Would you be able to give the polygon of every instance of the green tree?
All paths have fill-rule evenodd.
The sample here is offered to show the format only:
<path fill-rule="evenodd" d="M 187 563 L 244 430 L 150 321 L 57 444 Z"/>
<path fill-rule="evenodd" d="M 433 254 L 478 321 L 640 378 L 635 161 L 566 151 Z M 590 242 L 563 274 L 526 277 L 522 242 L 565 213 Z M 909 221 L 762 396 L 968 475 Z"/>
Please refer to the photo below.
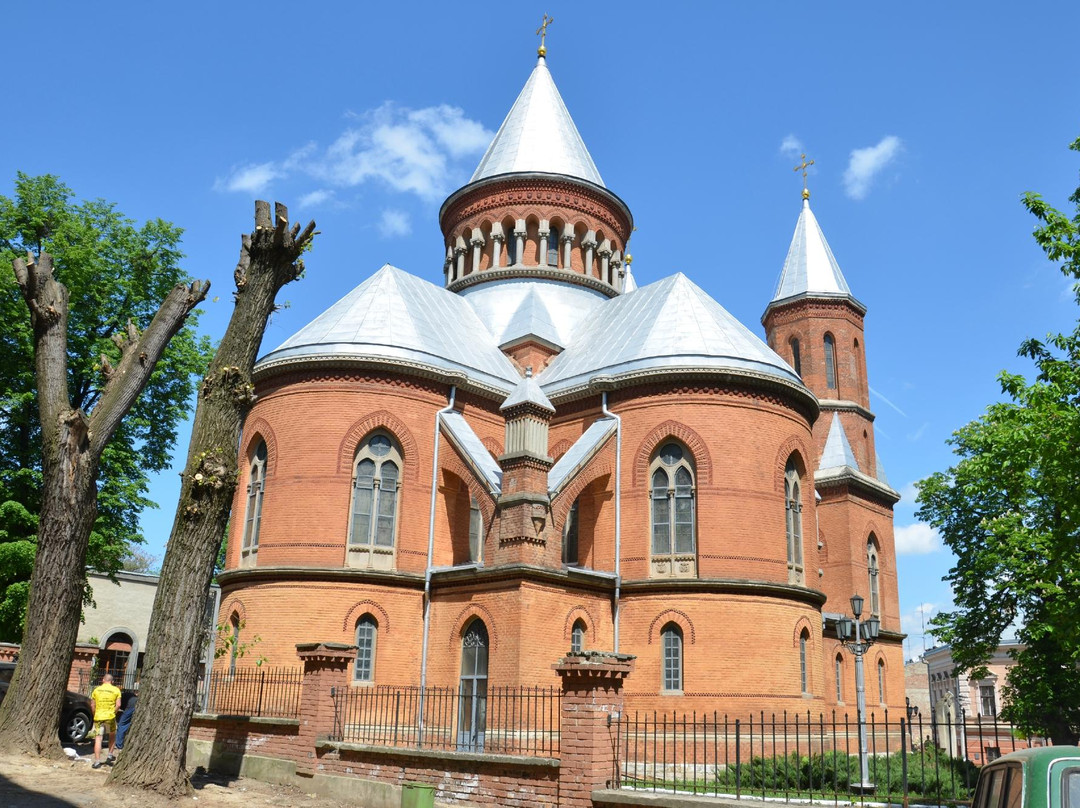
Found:
<path fill-rule="evenodd" d="M 137 225 L 105 201 L 75 201 L 71 190 L 53 175 L 32 177 L 19 173 L 12 198 L 0 196 L 0 267 L 11 267 L 12 261 L 28 252 L 52 254 L 57 279 L 68 288 L 72 302 L 67 329 L 68 389 L 72 407 L 90 414 L 99 400 L 103 389 L 102 356 L 108 364 L 117 361 L 120 352 L 111 337 L 124 331 L 129 318 L 139 330 L 147 328 L 159 304 L 176 284 L 190 280 L 179 265 L 181 229 L 160 219 Z M 0 641 L 18 642 L 21 637 L 35 549 L 42 490 L 41 436 L 35 378 L 33 329 L 16 277 L 9 270 L 0 272 L 0 425 Z M 179 423 L 188 416 L 197 381 L 209 362 L 210 344 L 196 335 L 196 316 L 192 316 L 170 343 L 145 388 L 101 457 L 97 516 L 90 539 L 86 564 L 103 572 L 115 572 L 142 538 L 137 524 L 142 510 L 155 505 L 147 499 L 148 475 L 168 467 Z"/>
<path fill-rule="evenodd" d="M 936 636 L 950 645 L 958 667 L 977 677 L 985 675 L 986 664 L 1007 630 L 1018 624 L 1017 638 L 1023 646 L 1006 680 L 1004 716 L 1028 733 L 1049 735 L 1057 742 L 1076 743 L 1080 736 L 1080 529 L 1080 349 L 1080 323 L 1073 332 L 1024 341 L 1018 354 L 1034 361 L 1034 378 L 1003 372 L 999 377 L 1006 400 L 990 406 L 984 415 L 955 432 L 950 441 L 959 460 L 949 471 L 936 473 L 919 483 L 919 518 L 937 528 L 958 561 L 945 578 L 952 586 L 956 609 L 933 619 Z M 1025 194 L 1024 205 L 1039 219 L 1034 238 L 1064 274 L 1080 280 L 1080 187 L 1070 198 L 1078 213 L 1070 218 L 1033 193 Z M 1069 147 L 1080 152 L 1080 138 Z M 1073 286 L 1080 305 L 1080 286 Z"/>

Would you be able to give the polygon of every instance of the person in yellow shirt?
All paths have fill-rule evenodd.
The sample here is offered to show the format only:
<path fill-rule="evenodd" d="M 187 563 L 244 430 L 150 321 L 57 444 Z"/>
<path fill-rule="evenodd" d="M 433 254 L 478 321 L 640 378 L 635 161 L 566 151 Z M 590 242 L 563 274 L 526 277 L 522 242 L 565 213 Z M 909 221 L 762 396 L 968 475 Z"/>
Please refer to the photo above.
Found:
<path fill-rule="evenodd" d="M 111 763 L 115 760 L 116 744 L 116 710 L 122 691 L 113 684 L 113 676 L 107 673 L 103 676 L 102 683 L 92 691 L 91 696 L 95 706 L 94 719 L 94 751 L 92 768 L 99 769 L 102 765 L 100 758 L 103 734 L 108 730 L 110 746 L 106 762 Z"/>

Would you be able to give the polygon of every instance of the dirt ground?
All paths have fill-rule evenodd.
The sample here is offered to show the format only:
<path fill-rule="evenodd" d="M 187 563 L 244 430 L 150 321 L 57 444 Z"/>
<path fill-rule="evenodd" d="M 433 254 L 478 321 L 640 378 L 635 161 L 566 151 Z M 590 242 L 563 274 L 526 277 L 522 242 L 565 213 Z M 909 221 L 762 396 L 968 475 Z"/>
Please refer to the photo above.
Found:
<path fill-rule="evenodd" d="M 0 754 L 0 808 L 162 808 L 187 803 L 198 808 L 261 808 L 267 806 L 306 808 L 356 808 L 356 806 L 320 798 L 291 787 L 276 786 L 245 778 L 224 777 L 197 771 L 193 774 L 193 797 L 171 801 L 142 792 L 105 786 L 109 767 L 92 770 L 90 750 L 79 746 L 80 757 L 72 760 L 50 761 Z"/>

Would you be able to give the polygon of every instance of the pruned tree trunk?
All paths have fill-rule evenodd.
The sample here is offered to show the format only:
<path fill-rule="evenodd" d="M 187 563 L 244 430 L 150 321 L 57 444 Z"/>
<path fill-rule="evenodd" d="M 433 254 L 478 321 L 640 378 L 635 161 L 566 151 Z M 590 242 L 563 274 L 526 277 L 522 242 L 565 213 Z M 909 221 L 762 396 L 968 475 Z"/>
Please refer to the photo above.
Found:
<path fill-rule="evenodd" d="M 237 450 L 243 418 L 254 401 L 252 371 L 268 318 L 274 310 L 277 291 L 304 271 L 300 255 L 316 233 L 313 220 L 301 233 L 299 224 L 289 228 L 287 208 L 276 203 L 273 223 L 267 202 L 257 201 L 254 232 L 244 236 L 235 276 L 237 289 L 235 310 L 199 393 L 187 463 L 182 476 L 182 487 L 156 595 L 140 685 L 139 705 L 122 756 L 110 775 L 109 782 L 149 789 L 173 798 L 191 792 L 186 765 L 187 736 L 195 704 L 200 657 L 207 641 L 207 615 L 205 606 L 217 553 L 228 519 L 239 473 Z"/>
<path fill-rule="evenodd" d="M 188 314 L 206 295 L 209 282 L 176 286 L 165 299 L 146 331 L 141 335 L 129 321 L 127 333 L 113 338 L 122 354 L 116 367 L 102 356 L 102 369 L 106 380 L 101 398 L 89 416 L 70 405 L 67 374 L 68 290 L 54 277 L 52 256 L 45 252 L 12 262 L 17 282 L 29 309 L 34 333 L 35 368 L 43 447 L 43 488 L 36 554 L 22 644 L 14 676 L 0 710 L 0 748 L 35 755 L 60 755 L 57 731 L 79 623 L 85 580 L 85 560 L 90 535 L 97 513 L 97 477 L 102 452 L 146 384 L 169 340 L 180 330 Z"/>

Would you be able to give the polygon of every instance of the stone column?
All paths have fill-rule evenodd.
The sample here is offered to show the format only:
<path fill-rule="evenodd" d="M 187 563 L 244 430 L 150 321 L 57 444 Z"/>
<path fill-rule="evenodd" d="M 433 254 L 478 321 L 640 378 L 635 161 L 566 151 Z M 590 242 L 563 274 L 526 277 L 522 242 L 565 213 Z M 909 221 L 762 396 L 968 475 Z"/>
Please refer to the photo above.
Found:
<path fill-rule="evenodd" d="M 593 266 L 594 256 L 597 244 L 595 231 L 589 230 L 583 239 L 582 244 L 585 249 L 585 261 L 584 274 L 587 276 L 593 276 Z"/>
<path fill-rule="evenodd" d="M 517 249 L 515 259 L 515 265 L 519 266 L 524 264 L 524 256 L 525 242 L 527 234 L 525 219 L 518 220 L 513 234 L 516 240 L 516 245 Z"/>
<path fill-rule="evenodd" d="M 499 268 L 501 265 L 501 258 L 502 246 L 505 238 L 501 223 L 497 222 L 492 225 L 491 234 L 491 238 L 493 242 L 493 255 L 492 268 Z"/>
<path fill-rule="evenodd" d="M 479 271 L 481 263 L 481 253 L 482 249 L 485 244 L 485 240 L 483 235 L 479 228 L 473 228 L 470 244 L 473 248 L 472 261 L 472 272 Z"/>
<path fill-rule="evenodd" d="M 458 236 L 455 243 L 454 251 L 456 260 L 454 278 L 456 280 L 464 277 L 465 261 L 465 256 L 467 248 L 463 237 Z"/>
<path fill-rule="evenodd" d="M 297 653 L 301 660 L 303 668 L 302 701 L 300 707 L 299 745 L 301 757 L 297 762 L 297 773 L 313 773 L 316 765 L 315 743 L 319 738 L 335 734 L 335 712 L 334 693 L 348 690 L 348 666 L 356 658 L 357 646 L 339 643 L 297 643 Z"/>
<path fill-rule="evenodd" d="M 592 808 L 592 791 L 614 786 L 616 779 L 615 765 L 616 721 L 621 717 L 624 707 L 623 683 L 633 670 L 635 656 L 594 651 L 566 656 L 552 667 L 561 678 L 562 696 L 560 738 L 559 805 L 568 808 Z"/>
<path fill-rule="evenodd" d="M 550 233 L 550 229 L 548 220 L 541 220 L 539 224 L 539 235 L 540 247 L 539 266 L 544 267 L 548 266 L 548 241 Z"/>
<path fill-rule="evenodd" d="M 573 225 L 568 223 L 564 227 L 560 238 L 563 246 L 563 269 L 572 270 L 572 244 L 575 237 Z"/>
<path fill-rule="evenodd" d="M 609 273 L 610 263 L 612 252 L 610 240 L 605 239 L 599 246 L 597 251 L 601 261 L 600 272 L 600 279 L 608 283 L 613 285 L 613 280 Z"/>

